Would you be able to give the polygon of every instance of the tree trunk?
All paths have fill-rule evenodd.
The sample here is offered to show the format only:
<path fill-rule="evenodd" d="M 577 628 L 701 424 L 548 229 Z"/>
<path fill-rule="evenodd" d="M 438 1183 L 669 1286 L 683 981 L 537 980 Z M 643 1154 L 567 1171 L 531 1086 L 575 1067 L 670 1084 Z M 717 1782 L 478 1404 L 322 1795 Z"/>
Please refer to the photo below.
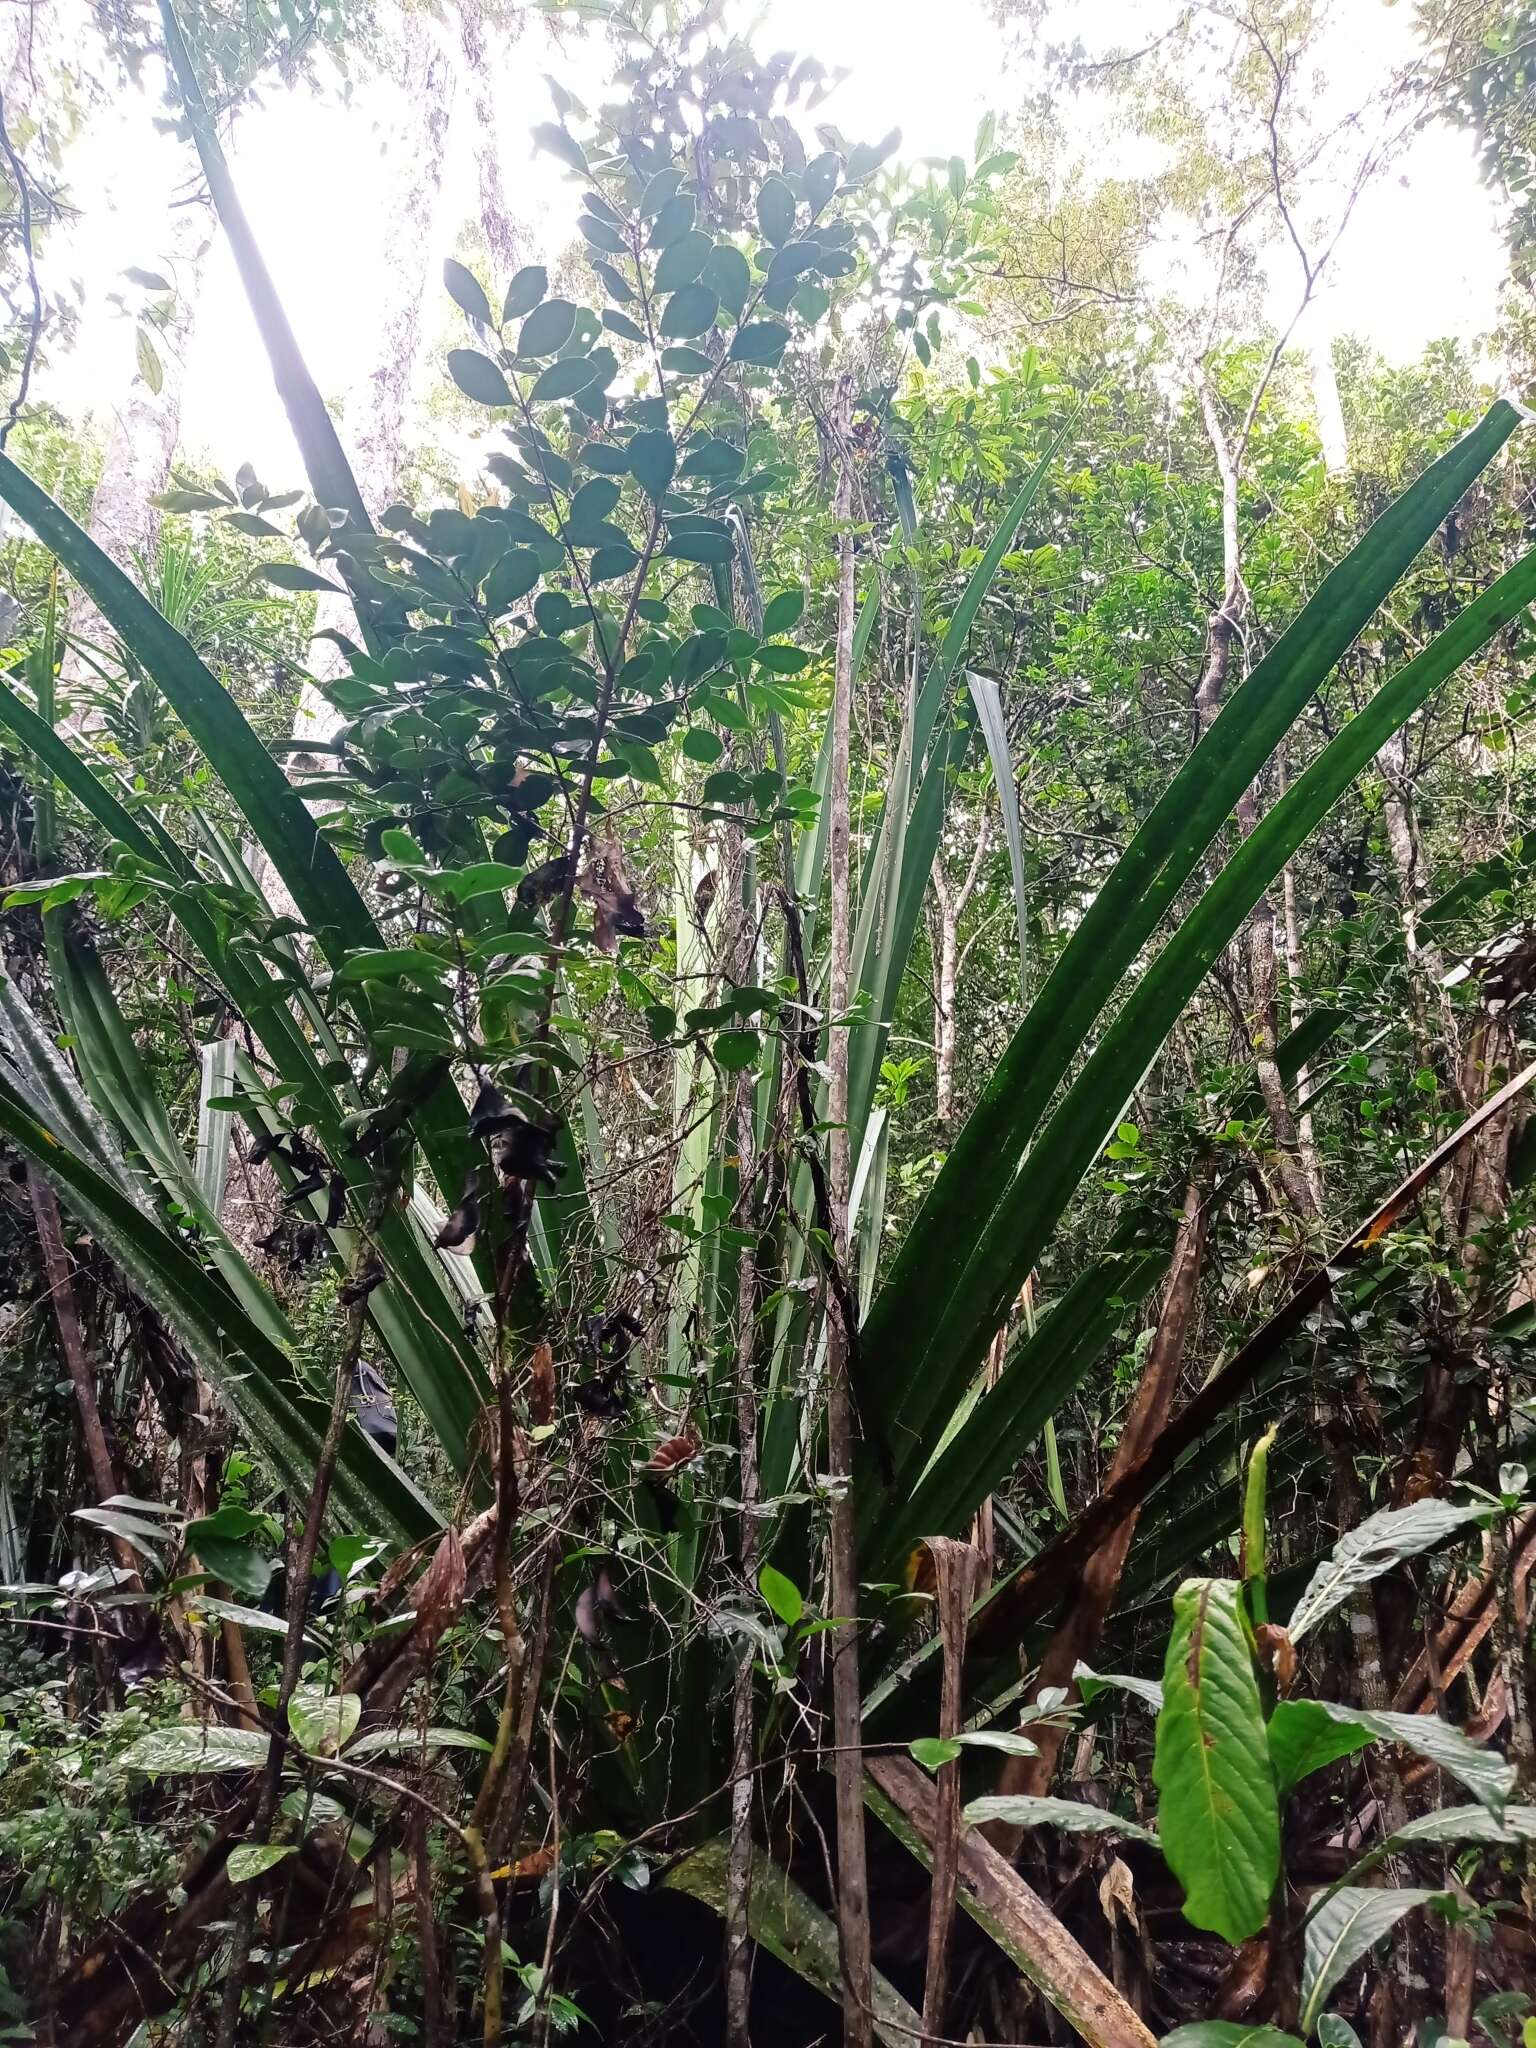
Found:
<path fill-rule="evenodd" d="M 829 1538 L 833 1707 L 837 1825 L 838 1926 L 842 1946 L 845 2048 L 870 2048 L 872 1971 L 863 1803 L 857 1570 L 851 1478 L 855 1438 L 849 1358 L 854 1335 L 842 1318 L 853 1289 L 828 1290 L 828 1472 L 834 1489 Z M 830 432 L 838 478 L 834 512 L 838 550 L 838 613 L 829 784 L 830 924 L 827 1039 L 830 1203 L 834 1259 L 847 1279 L 850 1245 L 849 1039 L 843 1019 L 849 1003 L 851 924 L 850 835 L 850 741 L 854 631 L 856 614 L 853 516 L 852 381 L 842 377 L 831 409 Z"/>
<path fill-rule="evenodd" d="M 381 260 L 381 272 L 390 282 L 381 316 L 358 330 L 370 346 L 361 351 L 364 368 L 343 406 L 355 478 L 364 507 L 375 522 L 395 497 L 425 290 L 436 240 L 434 228 L 453 99 L 453 68 L 435 22 L 427 11 L 413 8 L 404 14 L 400 79 L 401 120 L 391 139 L 389 157 L 397 172 L 381 201 L 392 223 Z M 303 685 L 294 732 L 295 739 L 324 740 L 334 731 L 341 718 L 316 685 L 344 673 L 346 663 L 339 647 L 322 633 L 355 631 L 351 602 L 340 597 L 319 599 L 307 665 L 316 682 Z"/>
<path fill-rule="evenodd" d="M 731 1816 L 726 1902 L 726 2048 L 750 2048 L 752 1950 L 749 1937 L 755 1744 L 754 1653 L 750 1643 L 739 1644 L 732 1697 Z M 739 1560 L 742 1595 L 749 1602 L 758 1596 L 759 1417 L 756 1385 L 758 1276 L 755 1248 L 750 1241 L 739 1250 L 736 1338 L 736 1407 L 740 1512 Z M 730 826 L 724 865 L 732 910 L 727 965 L 728 977 L 740 986 L 754 979 L 756 869 L 739 826 Z M 737 1224 L 750 1234 L 757 1222 L 756 1175 L 756 1080 L 745 1070 L 736 1079 L 734 1109 L 738 1173 Z"/>
<path fill-rule="evenodd" d="M 75 1396 L 81 1431 L 97 1504 L 107 1501 L 120 1491 L 101 1419 L 94 1378 L 85 1351 L 67 1251 L 64 1245 L 59 1208 L 51 1187 L 29 1167 L 27 1181 L 61 1351 Z M 131 1546 L 120 1535 L 108 1534 L 108 1545 L 132 1587 L 141 1585 L 137 1559 Z"/>
<path fill-rule="evenodd" d="M 958 937 L 958 910 L 944 870 L 942 850 L 937 851 L 933 862 L 932 887 L 936 905 L 934 919 L 934 981 L 935 1115 L 940 1126 L 947 1129 L 953 1124 L 954 1112 L 957 1029 L 956 1006 L 959 952 Z"/>
<path fill-rule="evenodd" d="M 150 581 L 162 515 L 152 500 L 167 488 L 178 443 L 185 366 L 195 324 L 202 265 L 212 238 L 214 221 L 202 199 L 171 207 L 164 264 L 175 294 L 166 323 L 153 331 L 153 347 L 160 366 L 161 386 L 157 393 L 138 368 L 121 403 L 115 406 L 87 527 L 91 538 L 134 582 Z M 61 689 L 66 698 L 100 688 L 99 665 L 115 666 L 116 636 L 90 598 L 77 589 L 71 604 L 68 647 L 61 664 Z M 72 733 L 90 729 L 100 721 L 90 706 L 66 705 L 64 727 Z"/>
<path fill-rule="evenodd" d="M 964 957 L 959 941 L 960 922 L 977 885 L 988 848 L 990 813 L 981 811 L 973 853 L 963 881 L 956 891 L 946 872 L 942 845 L 936 848 L 930 879 L 936 906 L 933 921 L 935 1092 L 935 1116 L 942 1127 L 949 1128 L 955 1119 L 955 1067 L 958 1042 L 957 988 Z"/>
<path fill-rule="evenodd" d="M 492 90 L 493 64 L 487 45 L 487 20 L 483 0 L 460 0 L 457 16 L 464 88 L 469 97 L 473 121 L 473 142 L 476 166 L 480 227 L 494 271 L 491 295 L 493 306 L 498 304 L 511 277 L 523 262 L 523 237 L 506 203 L 496 99 Z"/>

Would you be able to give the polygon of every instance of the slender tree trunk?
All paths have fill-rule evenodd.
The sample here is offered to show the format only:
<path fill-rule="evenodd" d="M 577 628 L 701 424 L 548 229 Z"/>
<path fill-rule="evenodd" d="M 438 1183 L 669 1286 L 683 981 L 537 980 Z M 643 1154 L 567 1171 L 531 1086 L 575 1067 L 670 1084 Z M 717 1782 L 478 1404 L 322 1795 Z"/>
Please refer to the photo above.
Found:
<path fill-rule="evenodd" d="M 842 1957 L 846 2048 L 870 2048 L 872 1971 L 863 1803 L 857 1564 L 851 1479 L 855 1432 L 849 1365 L 852 1332 L 844 1326 L 842 1301 L 828 1300 L 828 1472 L 834 1491 L 830 1531 L 830 1583 L 832 1607 L 832 1673 L 838 1860 L 838 1920 Z M 851 926 L 850 845 L 850 746 L 855 590 L 851 379 L 841 378 L 831 414 L 832 457 L 838 472 L 835 506 L 838 554 L 838 610 L 829 787 L 830 935 L 828 989 L 828 1043 L 829 1189 L 834 1257 L 846 1277 L 849 1273 L 850 1134 L 848 1030 L 841 1022 L 849 1002 Z"/>
<path fill-rule="evenodd" d="M 1479 1339 L 1500 1267 L 1489 1237 L 1506 1215 L 1511 1150 L 1516 1128 L 1513 1103 L 1483 1125 L 1466 1148 L 1446 1189 L 1445 1215 L 1448 1238 L 1459 1245 L 1470 1297 L 1461 1308 L 1445 1297 L 1430 1338 L 1413 1441 L 1395 1476 L 1393 1498 L 1399 1506 L 1444 1491 L 1452 1475 L 1479 1385 L 1486 1385 L 1486 1359 Z M 1507 1014 L 1490 1015 L 1484 1012 L 1473 1029 L 1459 1076 L 1462 1098 L 1473 1106 L 1500 1085 L 1514 1057 L 1516 1043 Z"/>
<path fill-rule="evenodd" d="M 413 8 L 404 13 L 400 78 L 401 121 L 390 141 L 389 158 L 395 172 L 383 200 L 391 225 L 379 266 L 389 289 L 381 316 L 362 330 L 364 367 L 343 407 L 357 488 L 364 507 L 375 523 L 395 497 L 429 265 L 436 242 L 434 226 L 442 180 L 453 96 L 453 68 L 436 23 L 425 9 Z M 338 646 L 323 634 L 354 631 L 352 605 L 340 596 L 320 598 L 307 664 L 316 682 L 303 685 L 294 732 L 295 739 L 326 740 L 341 720 L 318 686 L 344 672 L 347 663 Z"/>
<path fill-rule="evenodd" d="M 1330 332 L 1320 331 L 1316 323 L 1323 311 L 1323 306 L 1313 305 L 1309 322 L 1311 337 L 1306 351 L 1313 392 L 1316 423 L 1326 467 L 1331 474 L 1347 469 L 1349 457 L 1348 433 L 1341 402 L 1333 356 L 1333 337 Z"/>
<path fill-rule="evenodd" d="M 749 1918 L 753 1857 L 752 1827 L 755 1743 L 754 1683 L 755 1659 L 750 1644 L 740 1645 L 733 1681 L 730 1845 L 728 1859 L 726 1909 L 727 2048 L 749 2048 L 752 1969 Z M 755 1253 L 750 1242 L 739 1251 L 737 1307 L 736 1402 L 740 1512 L 739 1556 L 743 1594 L 749 1601 L 755 1597 L 758 1577 L 759 1419 L 756 1386 L 758 1272 Z M 731 827 L 725 865 L 734 909 L 728 972 L 741 985 L 753 979 L 755 869 L 739 827 Z M 750 1233 L 756 1218 L 756 1080 L 744 1071 L 736 1081 L 734 1110 L 738 1172 L 738 1225 Z"/>
<path fill-rule="evenodd" d="M 959 1762 L 953 1760 L 942 1765 L 937 1773 L 931 1892 L 922 2022 L 925 2035 L 936 2041 L 945 2036 L 951 1941 L 958 1873 L 961 1831 Z M 934 1567 L 938 1621 L 942 1646 L 942 1671 L 939 1737 L 951 1741 L 963 1726 L 965 1648 L 970 1610 L 977 1592 L 982 1559 L 973 1546 L 946 1538 L 929 1538 L 926 1547 Z"/>
<path fill-rule="evenodd" d="M 1267 890 L 1250 913 L 1244 945 L 1249 981 L 1249 1016 L 1257 1078 L 1270 1126 L 1275 1174 L 1286 1202 L 1304 1233 L 1313 1234 L 1321 1218 L 1320 1188 L 1306 1169 L 1299 1134 L 1275 1055 L 1278 1035 L 1278 995 L 1274 906 Z M 1195 703 L 1201 734 L 1214 723 L 1228 691 L 1233 650 L 1246 615 L 1248 599 L 1243 577 L 1238 497 L 1243 446 L 1234 447 L 1223 424 L 1209 376 L 1202 365 L 1198 385 L 1199 403 L 1220 482 L 1223 565 L 1223 600 L 1208 622 L 1206 655 Z M 1332 1464 L 1337 1507 L 1345 1527 L 1360 1519 L 1359 1491 L 1353 1460 L 1353 1429 L 1320 1369 L 1314 1380 L 1314 1403 Z M 1385 1705 L 1385 1663 L 1374 1589 L 1362 1588 L 1349 1603 L 1357 1686 L 1363 1706 Z M 1251 784 L 1235 807 L 1239 831 L 1247 838 L 1260 822 L 1259 789 Z"/>
<path fill-rule="evenodd" d="M 1294 863 L 1286 863 L 1282 891 L 1285 937 L 1287 999 L 1290 1030 L 1298 1030 L 1305 1016 L 1303 990 L 1304 961 Z M 1320 1210 L 1323 1206 L 1324 1186 L 1321 1162 L 1311 1110 L 1302 1109 L 1296 1124 L 1301 1165 Z M 1297 1070 L 1294 1087 L 1298 1101 L 1305 1102 L 1311 1087 L 1311 1070 L 1303 1063 Z"/>
<path fill-rule="evenodd" d="M 1282 907 L 1287 1023 L 1291 1032 L 1298 1030 L 1305 1018 L 1304 983 L 1304 956 L 1295 862 L 1289 861 L 1282 872 Z M 1303 1109 L 1297 1117 L 1296 1131 L 1299 1162 L 1319 1216 L 1324 1208 L 1324 1183 L 1321 1158 L 1316 1142 L 1313 1118 L 1309 1110 Z M 1304 1101 L 1311 1089 L 1310 1067 L 1302 1063 L 1295 1076 L 1294 1093 L 1298 1101 Z M 1283 746 L 1277 758 L 1277 780 L 1279 793 L 1284 796 L 1289 779 L 1287 755 Z"/>
<path fill-rule="evenodd" d="M 67 1252 L 63 1240 L 60 1212 L 51 1187 L 29 1168 L 28 1186 L 60 1347 L 74 1393 L 92 1484 L 98 1504 L 111 1498 L 119 1489 L 100 1414 L 94 1377 L 87 1359 Z M 114 1534 L 107 1540 L 120 1569 L 129 1574 L 132 1585 L 140 1585 L 137 1559 L 130 1545 Z"/>
<path fill-rule="evenodd" d="M 491 282 L 493 306 L 523 261 L 523 236 L 506 203 L 496 97 L 493 88 L 495 72 L 491 50 L 488 46 L 486 10 L 482 0 L 459 0 L 457 15 L 464 88 L 470 100 L 477 179 L 479 225 L 496 275 Z"/>
<path fill-rule="evenodd" d="M 957 907 L 943 865 L 942 848 L 935 855 L 931 879 L 936 908 L 933 920 L 934 985 L 935 1115 L 940 1126 L 947 1129 L 953 1122 L 954 1113 L 957 1030 L 956 1008 L 959 952 Z"/>
<path fill-rule="evenodd" d="M 958 987 L 963 955 L 959 940 L 960 921 L 978 883 L 989 840 L 989 812 L 981 812 L 975 846 L 966 874 L 958 889 L 952 885 L 945 869 L 943 847 L 936 849 L 930 880 L 935 901 L 934 930 L 935 1013 L 934 1018 L 935 1072 L 935 1113 L 939 1124 L 947 1129 L 955 1119 L 955 1070 L 958 1041 Z"/>
<path fill-rule="evenodd" d="M 153 566 L 162 515 L 152 500 L 167 489 L 178 441 L 186 362 L 194 331 L 203 262 L 212 239 L 213 221 L 206 203 L 199 199 L 172 206 L 164 267 L 175 292 L 170 314 L 151 334 L 161 380 L 158 393 L 138 368 L 124 397 L 114 410 L 87 527 L 92 540 L 134 581 L 143 582 Z M 97 685 L 99 663 L 112 664 L 116 635 L 86 593 L 75 591 L 69 619 L 70 644 L 61 663 L 60 685 L 65 698 Z M 89 705 L 66 706 L 65 730 L 90 730 L 99 721 Z"/>

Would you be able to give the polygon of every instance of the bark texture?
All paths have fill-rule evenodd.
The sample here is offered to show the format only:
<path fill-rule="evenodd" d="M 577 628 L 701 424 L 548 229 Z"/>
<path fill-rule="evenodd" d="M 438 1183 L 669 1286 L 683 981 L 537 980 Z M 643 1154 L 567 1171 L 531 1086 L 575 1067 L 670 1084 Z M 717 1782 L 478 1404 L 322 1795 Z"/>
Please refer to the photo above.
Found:
<path fill-rule="evenodd" d="M 92 540 L 135 582 L 151 581 L 162 516 L 152 500 L 167 489 L 178 444 L 186 363 L 194 332 L 202 267 L 215 230 L 211 212 L 204 200 L 184 198 L 170 206 L 163 272 L 174 286 L 171 307 L 164 324 L 152 332 L 162 380 L 157 393 L 139 368 L 113 411 L 87 530 Z M 75 590 L 70 608 L 69 645 L 60 667 L 65 696 L 96 684 L 99 663 L 115 666 L 116 635 L 84 591 Z M 87 729 L 97 721 L 87 706 L 70 706 L 64 724 L 69 731 Z"/>
<path fill-rule="evenodd" d="M 843 1321 L 851 1290 L 828 1290 L 828 1442 L 830 1475 L 835 1491 L 829 1536 L 832 1613 L 832 1670 L 838 1853 L 838 1916 L 844 1984 L 844 2032 L 847 2048 L 868 2048 L 872 2040 L 870 1924 L 863 1813 L 857 1569 L 851 1480 L 855 1442 L 853 1391 L 848 1374 L 853 1333 Z M 845 376 L 840 381 L 828 428 L 837 469 L 838 609 L 830 769 L 828 1043 L 829 1192 L 834 1258 L 845 1277 L 849 1271 L 849 1047 L 847 1027 L 839 1024 L 849 1005 L 851 935 L 850 812 L 850 746 L 855 598 L 853 515 L 852 382 Z"/>
<path fill-rule="evenodd" d="M 398 120 L 387 146 L 388 184 L 382 200 L 391 223 L 381 266 L 389 287 L 379 316 L 359 330 L 363 368 L 342 409 L 353 471 L 364 508 L 375 523 L 397 494 L 413 373 L 420 337 L 423 300 L 427 288 L 454 95 L 454 68 L 437 23 L 425 10 L 411 9 L 403 15 Z M 346 660 L 328 632 L 356 635 L 352 604 L 340 596 L 320 598 L 307 661 L 318 684 L 344 673 Z M 324 740 L 336 729 L 340 717 L 315 683 L 305 682 L 293 731 L 296 739 Z"/>

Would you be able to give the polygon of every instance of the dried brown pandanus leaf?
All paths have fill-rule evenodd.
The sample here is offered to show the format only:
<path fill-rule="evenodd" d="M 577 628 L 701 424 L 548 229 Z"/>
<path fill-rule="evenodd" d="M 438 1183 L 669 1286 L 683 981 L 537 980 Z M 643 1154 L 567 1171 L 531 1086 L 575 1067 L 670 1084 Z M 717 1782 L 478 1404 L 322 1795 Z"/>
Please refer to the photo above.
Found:
<path fill-rule="evenodd" d="M 458 1615 L 462 1607 L 466 1586 L 466 1562 L 461 1541 L 456 1529 L 449 1527 L 442 1536 L 428 1568 L 416 1589 L 415 1608 L 415 1628 L 425 1651 L 429 1652 Z"/>
<path fill-rule="evenodd" d="M 478 1177 L 473 1171 L 466 1180 L 460 1202 L 447 1219 L 434 1240 L 435 1248 L 454 1251 L 466 1256 L 472 1254 L 479 1218 Z"/>
<path fill-rule="evenodd" d="M 530 1360 L 529 1399 L 529 1413 L 535 1427 L 547 1425 L 554 1419 L 556 1394 L 553 1353 L 549 1341 L 541 1341 L 536 1347 Z"/>
<path fill-rule="evenodd" d="M 670 1477 L 692 1463 L 699 1456 L 703 1445 L 696 1432 L 689 1430 L 665 1440 L 658 1444 L 650 1459 L 639 1468 L 641 1475 L 651 1477 Z"/>
<path fill-rule="evenodd" d="M 612 839 L 596 844 L 579 879 L 579 887 L 592 903 L 594 910 L 594 939 L 600 950 L 609 954 L 616 952 L 619 936 L 646 936 L 645 920 L 629 881 L 618 846 Z"/>

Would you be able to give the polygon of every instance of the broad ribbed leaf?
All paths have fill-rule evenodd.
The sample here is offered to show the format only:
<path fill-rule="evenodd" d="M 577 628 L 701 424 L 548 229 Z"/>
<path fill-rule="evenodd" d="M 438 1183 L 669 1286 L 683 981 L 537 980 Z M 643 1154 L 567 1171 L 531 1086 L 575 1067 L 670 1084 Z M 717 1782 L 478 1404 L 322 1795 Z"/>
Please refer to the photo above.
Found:
<path fill-rule="evenodd" d="M 266 1762 L 270 1746 L 269 1737 L 259 1730 L 187 1723 L 142 1735 L 124 1751 L 118 1761 L 127 1767 L 155 1775 L 218 1772 L 259 1768 Z"/>
<path fill-rule="evenodd" d="M 1420 1555 L 1489 1510 L 1487 1502 L 1463 1503 L 1427 1498 L 1403 1508 L 1379 1511 L 1345 1534 L 1317 1570 L 1294 1608 L 1287 1630 L 1293 1641 L 1298 1641 L 1359 1589 L 1407 1558 Z"/>
<path fill-rule="evenodd" d="M 260 1875 L 295 1853 L 295 1844 L 239 1844 L 230 1851 L 226 1864 L 226 1873 L 231 1883 L 240 1884 Z"/>
<path fill-rule="evenodd" d="M 1326 1999 L 1351 1968 L 1411 1910 L 1442 1894 L 1426 1889 L 1383 1889 L 1348 1887 L 1329 1895 L 1310 1917 L 1305 1929 L 1299 2024 L 1308 2034 L 1316 2026 Z"/>
<path fill-rule="evenodd" d="M 1330 1702 L 1309 1702 L 1342 1727 L 1364 1731 L 1366 1737 L 1407 1747 L 1455 1778 L 1495 1817 L 1501 1817 L 1515 1785 L 1515 1769 L 1496 1751 L 1473 1741 L 1464 1732 L 1433 1715 L 1359 1709 Z"/>
<path fill-rule="evenodd" d="M 420 1731 L 410 1728 L 376 1730 L 348 1744 L 347 1761 L 360 1761 L 367 1757 L 379 1755 L 408 1757 L 423 1751 L 454 1748 L 486 1753 L 492 1748 L 491 1742 L 473 1732 L 449 1727 L 430 1727 Z"/>
<path fill-rule="evenodd" d="M 1338 2014 L 1324 2014 L 1319 2019 L 1316 2030 L 1316 2037 L 1320 2048 L 1363 2048 L 1360 2038 L 1352 2026 Z"/>
<path fill-rule="evenodd" d="M 1099 1692 L 1112 1689 L 1126 1692 L 1156 1713 L 1161 1711 L 1164 1699 L 1163 1688 L 1159 1681 L 1123 1673 L 1097 1673 L 1080 1660 L 1073 1670 L 1073 1678 L 1085 1703 L 1090 1703 Z"/>
<path fill-rule="evenodd" d="M 308 1684 L 297 1687 L 286 1709 L 289 1727 L 304 1749 L 311 1754 L 335 1754 L 355 1731 L 361 1715 L 362 1701 L 357 1693 L 330 1693 L 323 1685 Z"/>
<path fill-rule="evenodd" d="M 1342 1881 L 1343 1885 L 1355 1884 L 1388 1857 L 1419 1847 L 1451 1846 L 1467 1843 L 1502 1847 L 1536 1841 L 1536 1806 L 1508 1806 L 1500 1819 L 1478 1805 L 1436 1809 L 1406 1822 L 1402 1828 L 1383 1838 L 1353 1864 Z"/>
<path fill-rule="evenodd" d="M 1049 1825 L 1073 1833 L 1113 1833 L 1154 1845 L 1158 1839 L 1152 1830 L 1137 1822 L 1080 1801 L 1049 1797 L 999 1795 L 979 1797 L 964 1806 L 961 1817 L 966 1825 L 974 1826 L 994 1820 L 1013 1826 Z"/>
<path fill-rule="evenodd" d="M 1230 1581 L 1190 1580 L 1178 1589 L 1164 1675 L 1164 1704 L 1157 1723 L 1154 1775 L 1159 1794 L 1159 1831 L 1164 1854 L 1185 1891 L 1184 1913 L 1189 1922 L 1237 1944 L 1264 1925 L 1280 1865 L 1279 1811 L 1255 1669 L 1239 1586 Z"/>
<path fill-rule="evenodd" d="M 1144 1071 L 1194 991 L 1285 863 L 1384 743 L 1443 680 L 1536 597 L 1536 559 L 1529 557 L 1499 581 L 1379 691 L 1262 819 L 1132 990 L 1016 1175 L 1041 1114 L 1123 974 L 1278 739 L 1450 503 L 1508 435 L 1516 416 L 1497 406 L 1478 430 L 1432 468 L 1328 579 L 1294 625 L 1233 697 L 1135 837 L 1091 907 L 995 1072 L 924 1205 L 870 1314 L 863 1355 L 881 1360 L 860 1396 L 907 1432 L 897 1476 L 923 1463 L 1010 1302 L 1121 1112 L 1129 1077 Z"/>
<path fill-rule="evenodd" d="M 1274 1707 L 1268 1726 L 1268 1741 L 1278 1789 L 1282 1799 L 1307 1776 L 1365 1747 L 1373 1737 L 1355 1721 L 1340 1722 L 1319 1702 L 1311 1700 L 1283 1700 Z"/>
<path fill-rule="evenodd" d="M 1467 1841 L 1496 1844 L 1536 1839 L 1536 1806 L 1507 1806 L 1501 1821 L 1480 1806 L 1475 1806 L 1439 1809 L 1414 1818 L 1380 1844 L 1383 1854 L 1418 1844 L 1451 1844 Z"/>

